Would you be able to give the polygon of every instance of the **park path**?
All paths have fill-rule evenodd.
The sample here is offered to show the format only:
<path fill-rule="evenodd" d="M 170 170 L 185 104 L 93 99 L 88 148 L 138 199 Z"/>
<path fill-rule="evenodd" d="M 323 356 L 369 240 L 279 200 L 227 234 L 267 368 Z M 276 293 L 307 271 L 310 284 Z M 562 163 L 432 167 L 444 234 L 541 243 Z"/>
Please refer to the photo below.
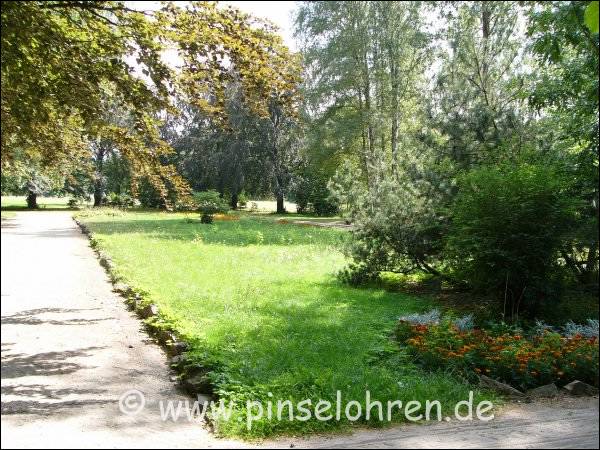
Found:
<path fill-rule="evenodd" d="M 161 421 L 157 403 L 159 399 L 187 399 L 175 389 L 165 355 L 159 347 L 150 341 L 137 318 L 127 310 L 121 298 L 112 292 L 110 282 L 91 249 L 68 212 L 22 212 L 2 223 L 1 267 L 2 437 L 2 448 L 21 447 L 138 447 L 143 448 L 229 446 L 234 443 L 218 441 L 204 428 L 196 423 Z M 147 402 L 143 412 L 134 416 L 126 416 L 119 411 L 118 403 L 122 394 L 131 389 L 138 389 L 144 394 Z"/>
<path fill-rule="evenodd" d="M 148 339 L 137 318 L 126 309 L 121 298 L 112 292 L 110 283 L 89 245 L 67 212 L 18 212 L 14 218 L 2 221 L 1 254 L 1 330 L 2 388 L 1 447 L 6 448 L 241 448 L 250 445 L 237 441 L 217 439 L 200 423 L 161 421 L 158 405 L 159 399 L 186 400 L 170 380 L 171 373 L 162 350 Z M 264 447 L 403 448 L 502 447 L 525 448 L 598 448 L 598 398 L 566 401 L 559 404 L 535 404 L 512 407 L 492 422 L 461 424 L 455 422 L 420 426 L 403 426 L 382 430 L 365 430 L 346 435 L 272 441 L 263 443 Z M 121 395 L 132 388 L 141 391 L 146 399 L 146 406 L 135 416 L 123 415 L 118 406 Z"/>

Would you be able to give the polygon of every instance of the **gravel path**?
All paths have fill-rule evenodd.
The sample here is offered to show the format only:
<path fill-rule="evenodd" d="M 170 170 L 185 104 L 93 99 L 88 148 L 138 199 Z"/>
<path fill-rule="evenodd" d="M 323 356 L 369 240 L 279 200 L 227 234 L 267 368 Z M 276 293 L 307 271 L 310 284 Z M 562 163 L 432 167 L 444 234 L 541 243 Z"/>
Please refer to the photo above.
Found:
<path fill-rule="evenodd" d="M 171 375 L 164 353 L 152 342 L 141 328 L 141 322 L 127 311 L 121 298 L 112 292 L 106 275 L 68 212 L 20 212 L 13 218 L 2 221 L 1 270 L 2 299 L 1 304 L 2 399 L 1 448 L 240 448 L 249 446 L 241 442 L 217 439 L 199 423 L 184 421 L 161 421 L 158 404 L 160 399 L 186 400 L 169 379 Z M 538 404 L 513 407 L 490 423 L 450 423 L 361 431 L 348 435 L 291 439 L 267 442 L 262 446 L 356 448 L 499 447 L 598 448 L 598 399 L 585 399 L 552 405 Z M 138 415 L 126 416 L 119 410 L 119 400 L 124 392 L 137 388 L 146 397 L 146 405 Z"/>

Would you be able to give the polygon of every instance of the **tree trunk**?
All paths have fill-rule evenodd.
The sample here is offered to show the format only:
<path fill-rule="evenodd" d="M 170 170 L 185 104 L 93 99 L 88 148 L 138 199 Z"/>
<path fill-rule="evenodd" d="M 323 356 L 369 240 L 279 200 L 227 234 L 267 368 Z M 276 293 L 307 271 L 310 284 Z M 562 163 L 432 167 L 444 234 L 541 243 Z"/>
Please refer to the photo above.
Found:
<path fill-rule="evenodd" d="M 102 205 L 103 195 L 103 188 L 101 180 L 97 180 L 95 181 L 94 190 L 94 202 L 93 207 L 98 207 Z"/>
<path fill-rule="evenodd" d="M 483 2 L 482 9 L 481 21 L 482 27 L 482 36 L 484 39 L 488 39 L 490 37 L 490 33 L 491 11 L 490 12 L 488 5 L 484 4 Z"/>
<path fill-rule="evenodd" d="M 282 214 L 286 212 L 284 205 L 284 197 L 282 192 L 278 192 L 277 195 L 277 208 L 276 212 L 279 214 Z"/>
<path fill-rule="evenodd" d="M 364 97 L 366 114 L 367 129 L 367 133 L 369 148 L 369 155 L 373 156 L 375 148 L 375 135 L 373 123 L 372 119 L 371 102 L 371 93 L 370 95 L 371 88 L 369 71 L 367 62 L 365 62 L 365 68 L 364 73 L 365 81 L 364 91 L 365 99 Z"/>
<path fill-rule="evenodd" d="M 232 193 L 230 201 L 230 207 L 235 210 L 237 209 L 238 203 L 238 194 L 239 193 L 235 192 L 233 193 Z"/>
<path fill-rule="evenodd" d="M 391 141 L 392 165 L 392 174 L 396 177 L 398 166 L 398 154 L 397 156 L 398 144 L 399 118 L 399 88 L 398 71 L 396 65 L 393 49 L 390 49 L 390 65 L 392 81 L 391 80 L 392 88 L 392 118 Z"/>
<path fill-rule="evenodd" d="M 101 145 L 99 145 L 96 151 L 96 171 L 94 181 L 94 207 L 101 207 L 104 195 L 104 186 L 103 165 L 104 159 L 106 152 L 105 148 Z"/>
<path fill-rule="evenodd" d="M 31 209 L 36 209 L 38 208 L 37 199 L 37 193 L 31 190 L 29 190 L 26 199 L 28 208 Z"/>
<path fill-rule="evenodd" d="M 370 160 L 367 153 L 367 140 L 365 127 L 363 122 L 361 125 L 362 149 L 361 158 L 368 187 L 370 188 L 371 185 L 370 180 L 369 162 Z M 359 87 L 358 90 L 359 108 L 361 119 L 364 115 L 364 111 L 363 100 L 362 88 Z"/>
<path fill-rule="evenodd" d="M 594 240 L 589 247 L 588 256 L 586 262 L 586 268 L 582 278 L 584 283 L 588 285 L 592 285 L 593 284 L 598 285 L 598 278 L 599 274 L 598 269 L 598 243 Z"/>

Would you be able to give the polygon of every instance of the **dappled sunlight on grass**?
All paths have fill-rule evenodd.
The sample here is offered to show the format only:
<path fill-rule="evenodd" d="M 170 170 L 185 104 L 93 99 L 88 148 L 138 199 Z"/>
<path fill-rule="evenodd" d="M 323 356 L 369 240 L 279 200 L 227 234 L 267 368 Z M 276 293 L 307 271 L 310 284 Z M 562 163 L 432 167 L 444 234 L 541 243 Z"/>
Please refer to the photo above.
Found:
<path fill-rule="evenodd" d="M 435 394 L 448 401 L 466 398 L 467 387 L 448 377 L 422 373 L 388 338 L 399 315 L 431 308 L 431 300 L 373 288 L 353 288 L 339 283 L 334 274 L 347 263 L 339 248 L 349 232 L 341 230 L 278 224 L 270 219 L 242 213 L 237 221 L 217 221 L 211 225 L 204 225 L 183 214 L 145 213 L 110 214 L 93 213 L 84 218 L 101 247 L 112 256 L 118 271 L 130 284 L 147 292 L 167 319 L 193 344 L 192 352 L 200 363 L 209 363 L 214 369 L 212 376 L 217 392 L 226 399 L 241 400 L 247 399 L 266 400 L 269 392 L 283 399 L 332 399 L 340 389 L 345 398 L 363 399 L 366 388 L 382 399 Z M 301 432 L 329 428 L 340 424 L 317 422 L 265 422 L 258 421 L 251 434 L 257 436 L 280 432 Z M 246 434 L 244 422 L 233 421 L 219 424 L 220 432 L 227 434 Z M 243 418 L 244 412 L 241 408 L 234 413 Z"/>
<path fill-rule="evenodd" d="M 340 230 L 327 230 L 319 228 L 311 228 L 307 230 L 302 227 L 292 224 L 280 224 L 267 217 L 256 216 L 245 214 L 237 216 L 240 220 L 217 220 L 211 225 L 200 224 L 199 215 L 139 212 L 116 215 L 109 221 L 104 220 L 107 216 L 92 214 L 85 219 L 96 227 L 97 232 L 102 235 L 141 234 L 153 239 L 183 241 L 192 241 L 197 243 L 229 245 L 234 246 L 263 245 L 277 245 L 286 246 L 303 244 L 338 245 L 346 234 Z M 95 220 L 96 216 L 101 220 Z"/>

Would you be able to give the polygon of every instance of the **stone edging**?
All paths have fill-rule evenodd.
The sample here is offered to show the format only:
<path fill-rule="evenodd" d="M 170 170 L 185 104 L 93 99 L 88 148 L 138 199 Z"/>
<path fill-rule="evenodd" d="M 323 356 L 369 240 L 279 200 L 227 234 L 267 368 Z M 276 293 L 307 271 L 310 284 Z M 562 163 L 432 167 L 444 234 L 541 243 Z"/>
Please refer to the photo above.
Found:
<path fill-rule="evenodd" d="M 148 332 L 165 351 L 170 358 L 169 362 L 172 369 L 178 374 L 172 381 L 177 381 L 184 390 L 195 397 L 202 397 L 206 399 L 212 399 L 213 388 L 207 376 L 208 368 L 197 364 L 188 364 L 186 353 L 189 349 L 189 345 L 179 337 L 176 331 L 170 327 L 161 315 L 158 306 L 148 301 L 146 293 L 135 289 L 123 281 L 116 273 L 113 261 L 106 253 L 99 249 L 97 243 L 88 227 L 73 215 L 73 219 L 83 234 L 87 236 L 91 247 L 98 258 L 100 264 L 106 271 L 113 286 L 113 291 L 119 294 L 127 304 L 145 324 Z"/>

